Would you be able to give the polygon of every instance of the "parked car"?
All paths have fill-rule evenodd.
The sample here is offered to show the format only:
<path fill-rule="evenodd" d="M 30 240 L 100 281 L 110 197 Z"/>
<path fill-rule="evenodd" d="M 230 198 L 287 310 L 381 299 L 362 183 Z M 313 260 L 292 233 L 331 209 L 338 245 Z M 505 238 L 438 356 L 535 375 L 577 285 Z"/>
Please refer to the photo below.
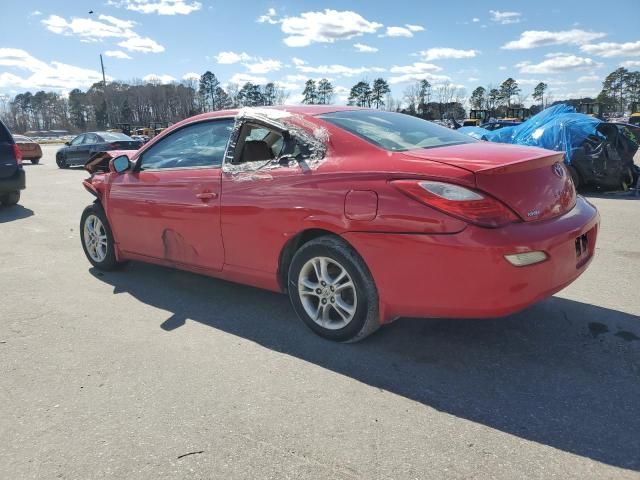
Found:
<path fill-rule="evenodd" d="M 480 127 L 487 130 L 492 131 L 500 129 L 504 127 L 515 126 L 523 123 L 519 121 L 505 120 L 491 120 L 486 123 L 480 125 Z"/>
<path fill-rule="evenodd" d="M 562 153 L 536 148 L 483 142 L 410 115 L 337 106 L 311 106 L 214 112 L 196 116 L 172 126 L 136 152 L 104 152 L 85 166 L 93 175 L 82 184 L 97 199 L 83 211 L 79 227 L 82 245 L 89 262 L 99 269 L 111 270 L 129 259 L 169 266 L 280 292 L 287 292 L 296 313 L 315 333 L 335 341 L 356 341 L 401 316 L 477 318 L 501 316 L 516 312 L 561 290 L 585 271 L 594 254 L 600 216 L 595 207 L 577 194 L 562 160 Z"/>
<path fill-rule="evenodd" d="M 14 140 L 9 130 L 0 119 L 0 203 L 6 206 L 16 205 L 20 199 L 20 191 L 25 189 L 25 173 L 22 167 L 22 155 L 19 147 Z"/>
<path fill-rule="evenodd" d="M 56 162 L 59 168 L 67 168 L 71 166 L 83 165 L 97 152 L 109 150 L 136 150 L 142 146 L 142 142 L 134 139 L 122 133 L 101 131 L 97 132 L 88 132 L 79 135 L 69 142 L 65 142 L 65 147 L 61 148 L 56 154 Z"/>
<path fill-rule="evenodd" d="M 38 164 L 42 156 L 42 151 L 40 145 L 35 141 L 31 138 L 23 135 L 13 135 L 14 140 L 19 147 L 22 153 L 22 160 L 29 160 L 33 164 Z"/>
<path fill-rule="evenodd" d="M 132 139 L 140 141 L 143 144 L 147 143 L 150 139 L 151 138 L 145 135 L 131 135 L 131 137 Z"/>

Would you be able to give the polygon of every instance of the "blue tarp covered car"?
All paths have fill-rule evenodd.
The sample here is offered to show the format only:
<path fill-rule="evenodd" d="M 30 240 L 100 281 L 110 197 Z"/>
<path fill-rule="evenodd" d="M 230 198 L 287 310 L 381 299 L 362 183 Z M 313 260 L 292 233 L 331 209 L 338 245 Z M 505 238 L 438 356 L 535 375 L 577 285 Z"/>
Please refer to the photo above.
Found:
<path fill-rule="evenodd" d="M 491 131 L 478 127 L 463 127 L 458 130 L 475 138 L 488 141 L 532 146 L 565 152 L 565 161 L 577 186 L 590 184 L 594 186 L 611 189 L 626 189 L 637 182 L 638 169 L 633 162 L 633 157 L 638 147 L 633 135 L 623 125 L 604 122 L 594 117 L 578 113 L 570 105 L 560 104 L 544 110 L 521 124 Z"/>

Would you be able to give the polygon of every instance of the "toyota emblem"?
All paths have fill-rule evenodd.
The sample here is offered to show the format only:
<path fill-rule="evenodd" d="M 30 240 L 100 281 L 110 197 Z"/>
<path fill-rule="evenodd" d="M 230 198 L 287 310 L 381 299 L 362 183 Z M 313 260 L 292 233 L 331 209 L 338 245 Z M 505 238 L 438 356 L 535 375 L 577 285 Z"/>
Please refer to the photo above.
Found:
<path fill-rule="evenodd" d="M 565 171 L 563 167 L 560 163 L 555 163 L 552 168 L 555 175 L 561 178 L 563 178 L 565 173 Z"/>

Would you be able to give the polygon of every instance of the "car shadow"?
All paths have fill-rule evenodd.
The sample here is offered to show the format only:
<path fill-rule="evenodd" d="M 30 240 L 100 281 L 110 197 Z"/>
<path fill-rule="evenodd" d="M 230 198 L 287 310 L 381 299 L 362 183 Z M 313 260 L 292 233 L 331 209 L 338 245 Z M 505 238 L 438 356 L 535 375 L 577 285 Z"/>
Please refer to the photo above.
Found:
<path fill-rule="evenodd" d="M 16 220 L 27 218 L 34 215 L 34 211 L 19 204 L 11 206 L 0 206 L 0 223 L 4 223 Z"/>
<path fill-rule="evenodd" d="M 584 303 L 554 297 L 518 314 L 501 319 L 481 320 L 433 320 L 401 319 L 358 344 L 336 344 L 317 337 L 296 318 L 286 296 L 197 275 L 145 264 L 131 263 L 122 271 L 105 273 L 90 269 L 95 277 L 113 286 L 113 294 L 126 293 L 147 304 L 172 313 L 159 327 L 170 333 L 192 320 L 255 342 L 266 348 L 302 359 L 369 385 L 407 398 L 447 413 L 532 441 L 621 468 L 640 471 L 640 317 Z"/>
<path fill-rule="evenodd" d="M 599 192 L 595 191 L 580 193 L 588 199 L 591 198 L 605 199 L 628 200 L 640 200 L 640 191 L 632 189 L 624 192 Z"/>

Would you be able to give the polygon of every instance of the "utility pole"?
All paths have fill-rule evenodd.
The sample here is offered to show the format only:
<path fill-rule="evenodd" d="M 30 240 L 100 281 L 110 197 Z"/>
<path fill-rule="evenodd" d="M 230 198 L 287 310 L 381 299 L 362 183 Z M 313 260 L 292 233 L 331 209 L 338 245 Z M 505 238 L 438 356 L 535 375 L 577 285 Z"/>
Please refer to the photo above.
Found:
<path fill-rule="evenodd" d="M 107 127 L 111 126 L 110 125 L 109 116 L 109 112 L 107 100 L 107 87 L 105 74 L 102 54 L 100 54 L 100 61 L 103 80 L 103 98 L 105 105 L 105 111 L 107 119 Z"/>

